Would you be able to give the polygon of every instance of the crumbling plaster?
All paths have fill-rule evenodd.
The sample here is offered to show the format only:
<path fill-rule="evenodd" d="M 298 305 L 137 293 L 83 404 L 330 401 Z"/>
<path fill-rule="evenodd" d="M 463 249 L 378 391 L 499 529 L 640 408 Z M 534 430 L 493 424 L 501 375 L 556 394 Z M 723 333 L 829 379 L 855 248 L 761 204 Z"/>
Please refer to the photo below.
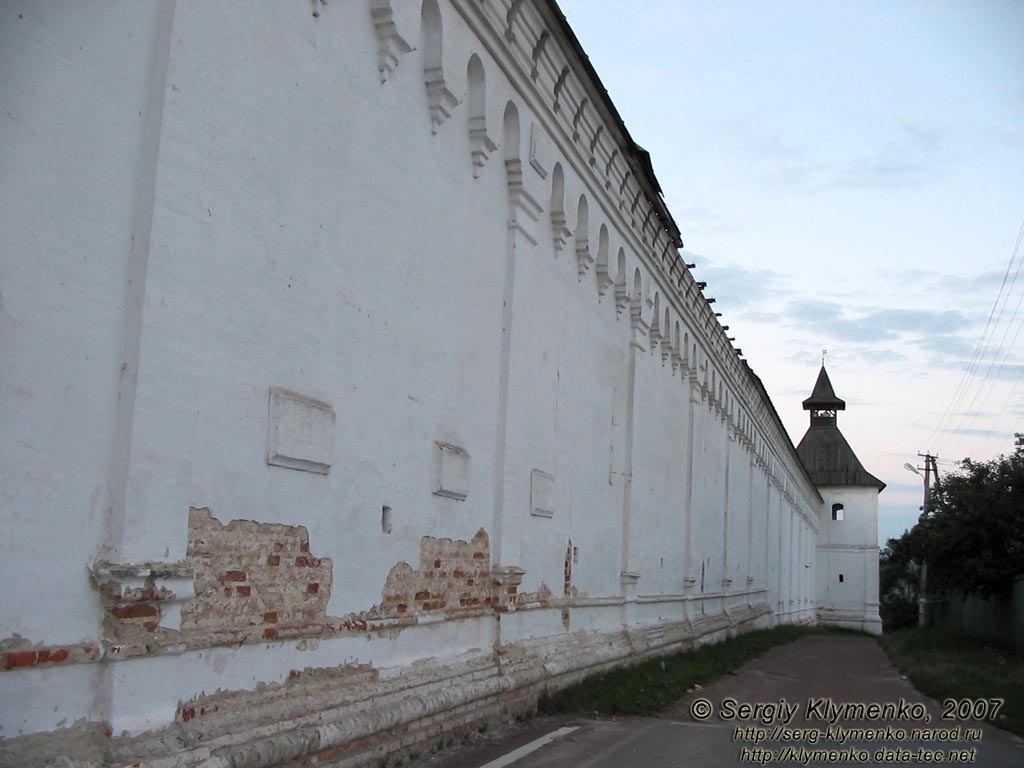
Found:
<path fill-rule="evenodd" d="M 814 551 L 820 501 L 756 380 L 737 358 L 688 269 L 677 259 L 672 228 L 617 126 L 545 4 L 443 0 L 423 6 L 374 0 L 316 6 L 296 1 L 259 9 L 156 0 L 89 12 L 8 5 L 0 13 L 0 50 L 15 63 L 2 158 L 25 182 L 2 198 L 4 292 L 0 328 L 9 357 L 2 376 L 4 544 L 3 665 L 3 739 L 99 723 L 115 754 L 188 750 L 182 766 L 204 761 L 205 738 L 232 749 L 254 735 L 224 715 L 225 705 L 258 707 L 260 686 L 302 685 L 324 673 L 345 698 L 368 667 L 389 696 L 429 666 L 430 722 L 470 722 L 474 705 L 495 714 L 607 664 L 667 652 L 757 625 L 814 620 Z M 398 707 L 312 736 L 289 719 L 272 753 L 289 760 L 416 717 Z M 220 720 L 201 726 L 211 696 Z M 446 675 L 462 682 L 447 700 Z"/>

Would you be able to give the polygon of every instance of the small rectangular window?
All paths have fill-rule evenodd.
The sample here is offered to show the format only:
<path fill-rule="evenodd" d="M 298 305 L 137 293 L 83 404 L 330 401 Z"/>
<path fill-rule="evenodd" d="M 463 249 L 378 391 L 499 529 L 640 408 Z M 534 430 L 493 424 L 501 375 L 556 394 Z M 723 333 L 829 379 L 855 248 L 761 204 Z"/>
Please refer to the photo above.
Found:
<path fill-rule="evenodd" d="M 843 574 L 839 574 L 839 582 L 842 583 L 844 582 L 844 576 Z"/>

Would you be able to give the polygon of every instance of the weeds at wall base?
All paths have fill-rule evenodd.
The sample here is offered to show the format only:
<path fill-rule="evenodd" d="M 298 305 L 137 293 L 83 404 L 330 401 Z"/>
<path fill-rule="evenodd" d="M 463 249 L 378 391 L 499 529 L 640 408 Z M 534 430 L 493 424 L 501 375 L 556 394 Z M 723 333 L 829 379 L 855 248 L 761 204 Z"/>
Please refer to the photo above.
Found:
<path fill-rule="evenodd" d="M 886 634 L 879 641 L 895 665 L 919 690 L 942 704 L 945 699 L 980 699 L 1003 698 L 1005 702 L 993 724 L 1024 737 L 1024 657 L 1010 649 L 938 629 L 925 629 L 914 627 Z"/>
<path fill-rule="evenodd" d="M 676 702 L 696 684 L 705 685 L 739 668 L 775 646 L 786 644 L 805 636 L 819 634 L 868 635 L 850 630 L 819 627 L 780 626 L 772 629 L 746 633 L 724 642 L 705 646 L 588 678 L 581 683 L 553 694 L 542 696 L 538 704 L 539 711 L 545 714 L 559 714 L 568 713 L 620 715 L 644 715 L 659 711 Z"/>

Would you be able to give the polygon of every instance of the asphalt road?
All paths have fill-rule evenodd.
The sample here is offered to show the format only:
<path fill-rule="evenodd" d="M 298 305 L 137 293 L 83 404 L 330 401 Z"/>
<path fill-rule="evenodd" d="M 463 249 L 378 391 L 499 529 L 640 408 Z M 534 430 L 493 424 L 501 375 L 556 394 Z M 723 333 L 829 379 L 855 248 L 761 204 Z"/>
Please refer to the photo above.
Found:
<path fill-rule="evenodd" d="M 812 635 L 772 650 L 735 673 L 683 698 L 675 707 L 656 718 L 536 718 L 512 731 L 415 762 L 414 768 L 654 768 L 669 766 L 696 768 L 742 765 L 952 765 L 967 764 L 981 768 L 1024 768 L 1024 740 L 977 720 L 942 720 L 943 706 L 917 692 L 891 665 L 877 642 L 865 637 Z"/>

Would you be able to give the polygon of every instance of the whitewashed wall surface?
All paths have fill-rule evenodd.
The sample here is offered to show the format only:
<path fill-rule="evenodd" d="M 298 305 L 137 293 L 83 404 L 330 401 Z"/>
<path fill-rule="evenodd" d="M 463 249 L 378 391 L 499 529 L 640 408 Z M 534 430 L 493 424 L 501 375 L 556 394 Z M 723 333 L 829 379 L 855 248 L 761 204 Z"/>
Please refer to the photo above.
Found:
<path fill-rule="evenodd" d="M 615 664 L 715 641 L 749 628 L 816 620 L 822 504 L 760 383 L 734 351 L 677 249 L 682 245 L 653 179 L 553 2 L 513 0 L 162 0 L 57 4 L 10 0 L 0 5 L 0 484 L 4 532 L 0 562 L 0 762 L 30 766 L 61 755 L 85 765 L 266 766 L 316 755 L 355 765 L 532 709 L 540 694 Z"/>

